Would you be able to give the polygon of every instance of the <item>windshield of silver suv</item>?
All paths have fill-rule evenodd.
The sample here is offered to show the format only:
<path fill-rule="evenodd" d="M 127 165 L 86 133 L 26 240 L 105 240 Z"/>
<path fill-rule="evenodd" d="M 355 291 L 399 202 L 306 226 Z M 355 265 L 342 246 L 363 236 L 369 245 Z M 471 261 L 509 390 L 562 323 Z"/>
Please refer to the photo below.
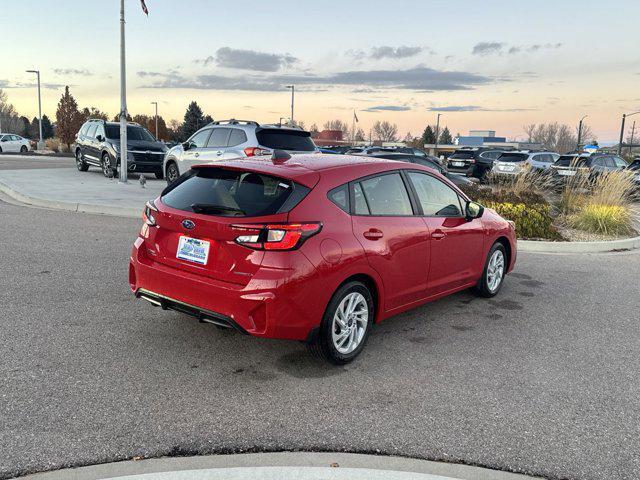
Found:
<path fill-rule="evenodd" d="M 133 125 L 129 125 L 127 128 L 127 139 L 131 141 L 146 141 L 155 142 L 156 140 L 151 133 L 142 127 Z M 106 124 L 106 137 L 111 140 L 120 140 L 120 129 L 119 125 L 114 125 Z"/>

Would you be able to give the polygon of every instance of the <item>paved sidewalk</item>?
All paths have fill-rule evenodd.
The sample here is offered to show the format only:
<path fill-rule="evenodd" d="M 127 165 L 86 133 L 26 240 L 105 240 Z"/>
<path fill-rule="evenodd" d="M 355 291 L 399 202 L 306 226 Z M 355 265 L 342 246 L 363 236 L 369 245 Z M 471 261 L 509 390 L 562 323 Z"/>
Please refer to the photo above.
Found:
<path fill-rule="evenodd" d="M 79 172 L 74 168 L 50 168 L 34 170 L 0 170 L 0 190 L 22 203 L 49 208 L 90 213 L 98 213 L 130 217 L 136 217 L 140 215 L 145 202 L 158 196 L 167 184 L 164 180 L 158 180 L 152 175 L 146 175 L 147 181 L 145 188 L 141 188 L 138 175 L 131 175 L 128 184 L 121 184 L 115 179 L 107 179 L 98 171 Z"/>

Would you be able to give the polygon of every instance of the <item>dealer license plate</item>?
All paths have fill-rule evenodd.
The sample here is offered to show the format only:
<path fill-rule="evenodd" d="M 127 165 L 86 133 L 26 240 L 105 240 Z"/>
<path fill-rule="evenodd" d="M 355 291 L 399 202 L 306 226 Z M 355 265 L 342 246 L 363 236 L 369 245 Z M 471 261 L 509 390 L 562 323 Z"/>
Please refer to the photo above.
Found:
<path fill-rule="evenodd" d="M 210 242 L 189 237 L 181 236 L 179 242 L 176 257 L 180 259 L 199 264 L 206 265 L 208 258 L 210 246 Z"/>

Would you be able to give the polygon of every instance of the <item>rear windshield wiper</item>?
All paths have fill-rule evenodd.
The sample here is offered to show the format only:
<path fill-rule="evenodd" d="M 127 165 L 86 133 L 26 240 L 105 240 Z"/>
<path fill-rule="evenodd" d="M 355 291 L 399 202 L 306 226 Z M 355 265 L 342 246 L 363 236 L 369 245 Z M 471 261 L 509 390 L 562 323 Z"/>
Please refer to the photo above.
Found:
<path fill-rule="evenodd" d="M 230 213 L 235 214 L 238 216 L 245 215 L 245 212 L 238 208 L 230 207 L 219 205 L 211 204 L 195 203 L 191 205 L 191 209 L 196 213 Z"/>

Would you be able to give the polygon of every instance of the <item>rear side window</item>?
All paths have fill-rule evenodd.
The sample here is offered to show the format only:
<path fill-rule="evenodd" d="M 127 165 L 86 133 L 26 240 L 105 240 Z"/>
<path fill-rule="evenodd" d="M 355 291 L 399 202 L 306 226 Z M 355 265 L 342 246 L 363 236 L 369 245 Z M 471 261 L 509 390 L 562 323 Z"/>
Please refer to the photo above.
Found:
<path fill-rule="evenodd" d="M 333 189 L 328 193 L 328 198 L 337 206 L 345 212 L 349 213 L 349 196 L 348 185 L 343 185 Z"/>
<path fill-rule="evenodd" d="M 215 168 L 194 169 L 192 173 L 163 192 L 162 202 L 170 207 L 191 212 L 221 216 L 246 217 L 272 215 L 281 211 L 287 211 L 294 207 L 309 192 L 308 188 L 288 180 L 253 172 L 230 170 Z M 296 189 L 297 203 L 286 202 Z M 288 210 L 281 210 L 284 206 Z"/>
<path fill-rule="evenodd" d="M 227 147 L 227 144 L 230 132 L 230 129 L 226 128 L 214 128 L 209 139 L 207 143 L 207 148 L 222 148 Z"/>
<path fill-rule="evenodd" d="M 228 143 L 228 146 L 231 147 L 239 145 L 244 143 L 247 142 L 247 137 L 244 131 L 237 129 L 232 129 L 231 132 Z"/>
<path fill-rule="evenodd" d="M 309 132 L 294 130 L 270 129 L 260 129 L 256 131 L 256 137 L 259 144 L 268 148 L 295 151 L 315 151 L 315 145 L 311 139 Z"/>
<path fill-rule="evenodd" d="M 390 216 L 403 216 L 414 215 L 407 190 L 399 173 L 393 173 L 367 179 L 360 182 L 363 194 L 371 215 Z"/>
<path fill-rule="evenodd" d="M 408 175 L 414 187 L 424 215 L 431 216 L 457 217 L 462 215 L 459 195 L 451 188 L 432 176 L 426 174 L 415 172 L 409 172 Z"/>

